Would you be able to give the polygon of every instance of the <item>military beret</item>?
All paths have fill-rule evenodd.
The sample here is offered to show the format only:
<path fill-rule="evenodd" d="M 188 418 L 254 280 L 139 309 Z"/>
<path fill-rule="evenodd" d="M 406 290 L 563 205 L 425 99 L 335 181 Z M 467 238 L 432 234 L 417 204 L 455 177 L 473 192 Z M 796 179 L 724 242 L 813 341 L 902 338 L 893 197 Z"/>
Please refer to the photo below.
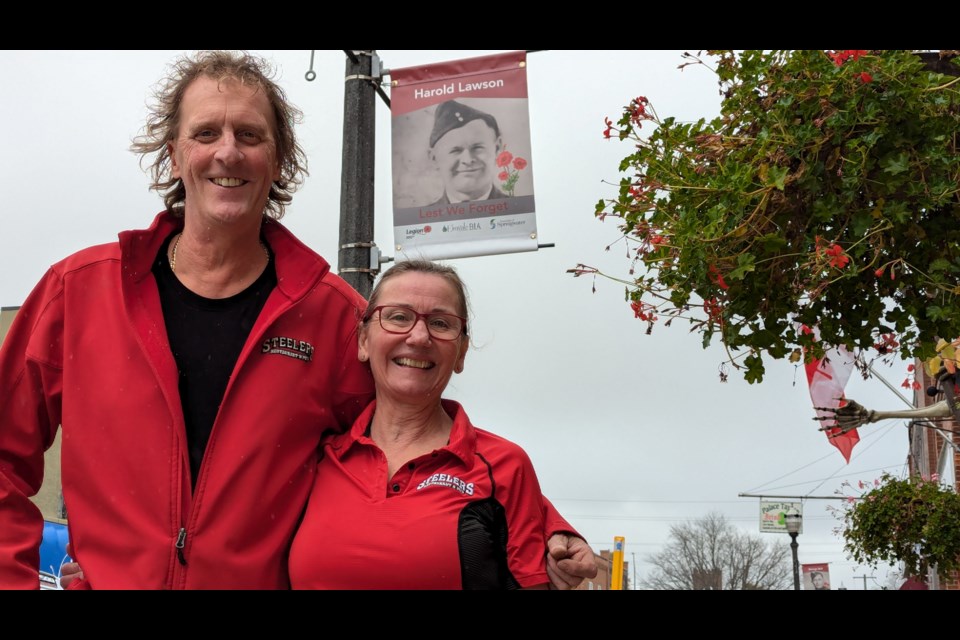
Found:
<path fill-rule="evenodd" d="M 474 120 L 482 120 L 493 129 L 496 137 L 500 137 L 500 131 L 496 120 L 492 115 L 453 100 L 439 104 L 436 110 L 434 123 L 429 142 L 431 149 L 437 141 L 450 131 L 462 127 Z"/>

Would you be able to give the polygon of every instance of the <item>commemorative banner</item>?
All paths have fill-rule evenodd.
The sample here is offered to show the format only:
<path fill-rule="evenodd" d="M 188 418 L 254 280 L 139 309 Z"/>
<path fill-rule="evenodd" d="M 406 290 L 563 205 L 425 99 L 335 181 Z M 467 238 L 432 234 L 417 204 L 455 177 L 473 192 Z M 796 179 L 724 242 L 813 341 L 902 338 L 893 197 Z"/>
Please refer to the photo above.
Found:
<path fill-rule="evenodd" d="M 829 562 L 822 564 L 805 564 L 801 565 L 803 578 L 803 590 L 832 590 L 830 585 Z"/>
<path fill-rule="evenodd" d="M 445 259 L 537 250 L 538 245 L 535 213 L 525 51 L 391 70 L 392 147 L 394 228 L 396 259 Z"/>

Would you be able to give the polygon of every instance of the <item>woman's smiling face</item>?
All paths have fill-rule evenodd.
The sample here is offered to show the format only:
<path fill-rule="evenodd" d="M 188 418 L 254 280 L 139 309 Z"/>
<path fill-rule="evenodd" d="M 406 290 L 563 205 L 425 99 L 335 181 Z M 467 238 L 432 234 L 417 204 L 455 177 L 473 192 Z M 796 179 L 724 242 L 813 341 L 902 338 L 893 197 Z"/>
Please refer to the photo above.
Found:
<path fill-rule="evenodd" d="M 430 335 L 424 319 L 418 318 L 408 334 L 390 333 L 381 327 L 379 315 L 383 311 L 377 311 L 361 326 L 359 340 L 359 356 L 369 360 L 377 388 L 377 402 L 392 401 L 404 404 L 421 404 L 425 407 L 437 404 L 453 373 L 463 371 L 468 339 L 463 333 L 454 340 L 437 340 Z M 394 277 L 383 283 L 377 298 L 377 306 L 387 305 L 407 308 L 422 314 L 439 313 L 463 316 L 465 311 L 455 287 L 441 275 L 427 273 L 409 272 Z"/>

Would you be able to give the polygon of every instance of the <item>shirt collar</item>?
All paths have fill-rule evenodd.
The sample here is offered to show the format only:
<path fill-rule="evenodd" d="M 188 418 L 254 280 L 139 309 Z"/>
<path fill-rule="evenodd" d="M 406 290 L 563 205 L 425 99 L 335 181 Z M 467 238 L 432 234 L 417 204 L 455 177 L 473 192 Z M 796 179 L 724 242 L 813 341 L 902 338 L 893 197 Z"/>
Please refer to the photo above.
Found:
<path fill-rule="evenodd" d="M 476 435 L 475 430 L 462 406 L 456 401 L 443 399 L 441 403 L 445 411 L 453 420 L 449 442 L 438 451 L 448 451 L 466 464 L 470 463 L 475 452 L 476 442 Z M 340 459 L 355 445 L 377 446 L 367 433 L 375 411 L 376 403 L 374 399 L 365 409 L 356 420 L 349 431 L 334 438 L 330 441 L 332 455 Z"/>

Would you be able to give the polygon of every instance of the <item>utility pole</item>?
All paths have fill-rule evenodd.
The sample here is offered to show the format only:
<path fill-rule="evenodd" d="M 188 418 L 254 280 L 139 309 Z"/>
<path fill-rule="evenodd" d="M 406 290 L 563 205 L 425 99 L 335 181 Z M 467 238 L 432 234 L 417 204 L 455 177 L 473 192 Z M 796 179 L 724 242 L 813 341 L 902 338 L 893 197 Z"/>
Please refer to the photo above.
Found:
<path fill-rule="evenodd" d="M 791 540 L 790 546 L 792 554 L 793 566 L 794 590 L 800 591 L 800 575 L 798 557 L 798 546 L 797 537 L 801 527 L 802 521 L 802 516 L 796 508 L 790 508 L 786 513 L 784 517 L 787 531 L 790 536 Z"/>
<path fill-rule="evenodd" d="M 379 253 L 374 244 L 374 179 L 376 83 L 380 76 L 379 61 L 375 50 L 346 50 L 346 63 L 344 99 L 343 142 L 338 269 L 339 275 L 365 298 L 369 298 L 375 276 L 379 269 Z"/>
<path fill-rule="evenodd" d="M 632 557 L 631 561 L 633 572 L 633 590 L 637 590 L 636 563 L 635 554 L 633 551 L 630 556 Z"/>
<path fill-rule="evenodd" d="M 876 577 L 872 576 L 854 576 L 853 579 L 862 579 L 863 581 L 864 586 L 864 590 L 867 590 L 867 579 L 873 579 Z"/>

